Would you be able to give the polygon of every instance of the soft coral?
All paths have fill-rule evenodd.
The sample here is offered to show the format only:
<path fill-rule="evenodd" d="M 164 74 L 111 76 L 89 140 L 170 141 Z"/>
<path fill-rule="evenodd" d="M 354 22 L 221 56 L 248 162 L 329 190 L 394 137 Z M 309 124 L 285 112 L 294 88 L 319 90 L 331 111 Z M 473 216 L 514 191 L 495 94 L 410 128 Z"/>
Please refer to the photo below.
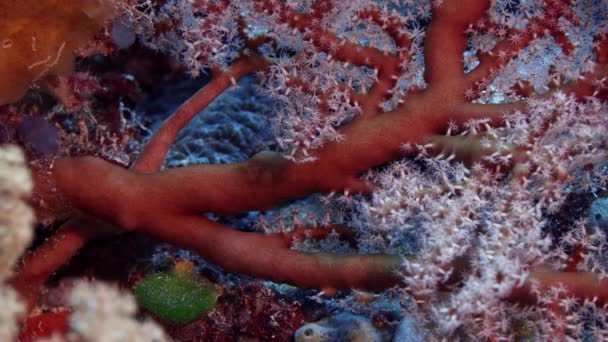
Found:
<path fill-rule="evenodd" d="M 109 1 L 85 0 L 76 2 L 67 0 L 49 0 L 45 1 L 27 0 L 20 1 L 3 1 L 0 5 L 0 73 L 3 77 L 0 81 L 0 104 L 10 103 L 18 100 L 24 95 L 32 83 L 47 75 L 66 75 L 71 73 L 73 69 L 76 50 L 84 47 L 115 13 Z"/>

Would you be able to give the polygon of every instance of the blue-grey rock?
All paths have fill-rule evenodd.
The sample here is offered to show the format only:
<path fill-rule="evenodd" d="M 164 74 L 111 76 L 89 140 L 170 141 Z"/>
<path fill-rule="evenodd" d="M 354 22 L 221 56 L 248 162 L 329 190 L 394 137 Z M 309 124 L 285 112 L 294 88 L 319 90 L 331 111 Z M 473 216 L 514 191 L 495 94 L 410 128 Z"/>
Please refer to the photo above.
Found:
<path fill-rule="evenodd" d="M 425 337 L 423 333 L 416 328 L 416 324 L 415 320 L 411 317 L 405 317 L 400 323 L 397 329 L 393 338 L 393 342 L 423 342 Z"/>
<path fill-rule="evenodd" d="M 598 198 L 593 201 L 589 209 L 588 220 L 589 226 L 592 228 L 597 227 L 603 230 L 608 230 L 608 198 Z"/>
<path fill-rule="evenodd" d="M 119 49 L 125 49 L 131 46 L 136 40 L 136 36 L 133 24 L 127 17 L 116 19 L 112 24 L 111 29 L 111 36 L 114 42 L 115 42 Z"/>
<path fill-rule="evenodd" d="M 44 118 L 35 116 L 26 116 L 19 125 L 18 128 L 19 133 L 34 149 L 43 154 L 50 154 L 58 152 L 59 146 L 58 139 L 59 133 L 58 129 Z"/>
<path fill-rule="evenodd" d="M 369 319 L 349 313 L 340 313 L 340 314 L 325 318 L 317 322 L 307 324 L 298 329 L 294 334 L 295 342 L 383 342 L 383 335 L 373 325 Z"/>
<path fill-rule="evenodd" d="M 251 78 L 245 78 L 239 81 L 237 88 L 228 89 L 214 100 L 209 106 L 195 117 L 180 133 L 168 154 L 166 164 L 169 168 L 199 164 L 222 164 L 243 161 L 258 152 L 266 148 L 266 143 L 271 137 L 268 115 L 272 110 L 272 102 L 261 94 L 255 89 L 255 81 Z"/>

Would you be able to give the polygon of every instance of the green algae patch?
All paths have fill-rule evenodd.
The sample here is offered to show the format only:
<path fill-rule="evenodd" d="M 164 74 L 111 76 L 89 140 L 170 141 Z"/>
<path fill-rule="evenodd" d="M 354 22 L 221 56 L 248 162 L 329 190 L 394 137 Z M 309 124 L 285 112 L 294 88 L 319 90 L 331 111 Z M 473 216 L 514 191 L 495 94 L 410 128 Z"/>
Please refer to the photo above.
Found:
<path fill-rule="evenodd" d="M 206 280 L 195 275 L 182 272 L 167 272 L 151 274 L 142 279 L 135 288 L 135 295 L 138 301 L 139 305 L 158 316 L 173 323 L 187 323 L 199 317 L 203 314 L 212 310 L 214 306 L 217 295 L 216 289 L 214 285 Z"/>

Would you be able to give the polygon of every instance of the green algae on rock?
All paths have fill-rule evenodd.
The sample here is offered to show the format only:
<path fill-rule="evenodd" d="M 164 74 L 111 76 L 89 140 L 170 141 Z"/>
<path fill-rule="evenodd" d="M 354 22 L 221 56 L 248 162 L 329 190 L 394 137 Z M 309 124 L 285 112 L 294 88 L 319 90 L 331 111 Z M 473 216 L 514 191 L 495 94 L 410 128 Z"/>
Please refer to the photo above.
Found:
<path fill-rule="evenodd" d="M 166 272 L 150 274 L 137 284 L 135 288 L 135 294 L 139 304 L 146 309 L 164 319 L 176 323 L 186 323 L 213 309 L 217 295 L 215 286 L 203 278 L 183 272 L 170 271 Z"/>

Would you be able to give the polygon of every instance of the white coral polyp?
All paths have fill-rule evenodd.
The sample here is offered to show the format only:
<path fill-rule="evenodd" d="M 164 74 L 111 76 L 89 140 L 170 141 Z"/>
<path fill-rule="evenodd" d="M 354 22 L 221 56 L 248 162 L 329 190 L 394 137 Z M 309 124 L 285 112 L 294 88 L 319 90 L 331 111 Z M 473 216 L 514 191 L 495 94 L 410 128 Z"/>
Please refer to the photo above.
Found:
<path fill-rule="evenodd" d="M 34 216 L 33 212 L 25 202 L 25 197 L 32 191 L 32 182 L 30 174 L 25 162 L 25 158 L 22 152 L 18 147 L 11 145 L 0 146 L 0 281 L 5 280 L 10 274 L 13 265 L 31 241 Z"/>
<path fill-rule="evenodd" d="M 74 288 L 70 297 L 70 303 L 73 307 L 73 312 L 70 316 L 69 323 L 71 331 L 69 339 L 75 341 L 83 340 L 94 342 L 117 342 L 121 341 L 144 342 L 161 342 L 170 340 L 160 327 L 151 321 L 140 322 L 134 317 L 137 311 L 137 305 L 132 295 L 120 291 L 116 288 L 103 283 L 89 283 L 81 280 Z"/>
<path fill-rule="evenodd" d="M 19 327 L 15 322 L 18 316 L 24 313 L 25 307 L 20 301 L 16 292 L 9 287 L 2 284 L 10 274 L 15 263 L 32 240 L 32 227 L 34 220 L 33 210 L 25 203 L 25 199 L 32 190 L 32 180 L 22 152 L 17 146 L 11 145 L 0 146 L 0 304 L 2 308 L 0 312 L 0 341 L 12 341 L 16 336 Z"/>
<path fill-rule="evenodd" d="M 20 301 L 16 292 L 11 287 L 0 285 L 0 302 L 2 305 L 2 310 L 0 310 L 0 341 L 13 341 L 18 331 L 19 326 L 15 323 L 15 319 L 20 315 L 24 313 L 25 307 Z"/>

